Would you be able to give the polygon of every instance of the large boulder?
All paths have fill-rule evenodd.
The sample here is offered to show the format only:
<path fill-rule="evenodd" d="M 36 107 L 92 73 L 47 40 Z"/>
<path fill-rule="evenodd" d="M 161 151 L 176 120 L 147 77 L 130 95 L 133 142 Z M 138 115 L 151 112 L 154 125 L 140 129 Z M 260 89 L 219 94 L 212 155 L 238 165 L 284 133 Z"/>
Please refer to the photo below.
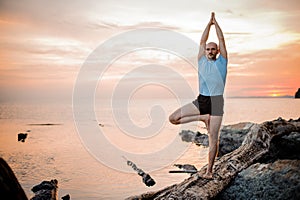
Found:
<path fill-rule="evenodd" d="M 0 199 L 7 200 L 26 200 L 28 199 L 24 191 L 21 186 L 12 170 L 3 158 L 0 158 Z"/>
<path fill-rule="evenodd" d="M 223 191 L 217 196 L 215 200 L 224 200 L 233 199 L 237 200 L 252 199 L 269 199 L 292 200 L 296 200 L 300 199 L 300 160 L 278 160 L 273 163 L 257 163 L 244 170 L 239 173 L 235 179 L 231 183 L 228 188 Z"/>
<path fill-rule="evenodd" d="M 298 88 L 298 90 L 295 94 L 295 98 L 300 98 L 300 88 Z"/>

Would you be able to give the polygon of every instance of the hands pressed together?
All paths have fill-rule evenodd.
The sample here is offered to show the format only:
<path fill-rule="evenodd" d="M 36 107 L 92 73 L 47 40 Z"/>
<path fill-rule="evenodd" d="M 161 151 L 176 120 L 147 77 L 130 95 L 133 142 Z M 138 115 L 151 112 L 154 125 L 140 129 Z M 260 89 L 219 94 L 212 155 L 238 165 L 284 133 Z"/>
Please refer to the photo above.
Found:
<path fill-rule="evenodd" d="M 209 23 L 211 25 L 213 25 L 217 23 L 215 17 L 215 13 L 213 12 L 212 11 L 211 16 Z"/>

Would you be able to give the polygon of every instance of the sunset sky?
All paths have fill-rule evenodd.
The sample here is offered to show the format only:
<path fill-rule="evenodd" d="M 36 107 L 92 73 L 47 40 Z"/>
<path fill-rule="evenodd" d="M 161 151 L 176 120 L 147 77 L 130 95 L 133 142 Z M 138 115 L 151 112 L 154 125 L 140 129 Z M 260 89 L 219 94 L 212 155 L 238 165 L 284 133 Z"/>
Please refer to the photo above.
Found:
<path fill-rule="evenodd" d="M 247 0 L 243 1 L 229 0 L 224 1 L 212 0 L 188 0 L 182 1 L 158 0 L 145 1 L 139 0 L 109 1 L 95 0 L 91 1 L 81 0 L 48 1 L 42 0 L 26 0 L 22 1 L 0 0 L 0 101 L 21 100 L 46 100 L 59 101 L 63 99 L 71 99 L 74 84 L 78 73 L 85 60 L 94 49 L 113 36 L 129 30 L 146 27 L 153 27 L 169 29 L 184 35 L 198 43 L 212 11 L 216 12 L 216 18 L 223 30 L 229 55 L 229 60 L 226 93 L 226 97 L 265 96 L 275 96 L 294 95 L 300 85 L 300 0 L 273 1 L 259 0 Z M 157 52 L 141 52 L 119 61 L 118 69 L 107 73 L 105 79 L 109 82 L 114 82 L 130 69 L 130 62 L 137 66 L 139 61 L 164 63 L 164 59 L 172 59 L 172 55 L 161 55 Z M 197 72 L 182 70 L 183 76 L 190 81 L 197 94 Z M 147 74 L 136 74 L 140 77 L 131 76 L 132 80 L 142 77 Z M 215 31 L 212 30 L 210 40 L 215 40 Z M 179 62 L 174 62 L 173 68 L 180 68 Z"/>

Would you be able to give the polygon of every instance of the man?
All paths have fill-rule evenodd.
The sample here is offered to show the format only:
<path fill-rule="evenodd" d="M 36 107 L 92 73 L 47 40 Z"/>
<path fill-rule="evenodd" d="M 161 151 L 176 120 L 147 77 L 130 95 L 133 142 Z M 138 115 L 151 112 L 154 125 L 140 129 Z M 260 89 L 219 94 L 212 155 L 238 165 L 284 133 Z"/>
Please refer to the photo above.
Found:
<path fill-rule="evenodd" d="M 209 141 L 208 166 L 206 173 L 203 178 L 212 179 L 213 177 L 213 172 L 212 172 L 214 161 L 218 151 L 219 141 L 219 132 L 223 116 L 223 111 L 224 101 L 223 96 L 226 79 L 227 69 L 227 52 L 224 37 L 221 29 L 216 21 L 214 13 L 212 12 L 210 20 L 203 33 L 201 38 L 198 56 L 199 95 L 196 100 L 176 110 L 174 113 L 170 115 L 169 120 L 172 124 L 180 124 L 195 121 L 203 121 L 205 124 L 208 131 Z M 209 35 L 210 29 L 214 24 L 219 42 L 219 50 L 217 44 L 213 42 L 206 43 Z M 220 53 L 220 56 L 216 56 Z"/>

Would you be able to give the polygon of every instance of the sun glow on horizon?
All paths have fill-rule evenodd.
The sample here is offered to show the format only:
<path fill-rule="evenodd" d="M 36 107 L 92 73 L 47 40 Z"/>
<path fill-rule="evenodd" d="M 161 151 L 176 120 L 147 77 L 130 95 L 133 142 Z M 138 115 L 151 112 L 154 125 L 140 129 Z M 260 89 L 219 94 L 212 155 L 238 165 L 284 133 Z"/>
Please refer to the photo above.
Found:
<path fill-rule="evenodd" d="M 281 96 L 281 95 L 277 93 L 275 93 L 271 94 L 272 97 L 276 97 Z"/>

